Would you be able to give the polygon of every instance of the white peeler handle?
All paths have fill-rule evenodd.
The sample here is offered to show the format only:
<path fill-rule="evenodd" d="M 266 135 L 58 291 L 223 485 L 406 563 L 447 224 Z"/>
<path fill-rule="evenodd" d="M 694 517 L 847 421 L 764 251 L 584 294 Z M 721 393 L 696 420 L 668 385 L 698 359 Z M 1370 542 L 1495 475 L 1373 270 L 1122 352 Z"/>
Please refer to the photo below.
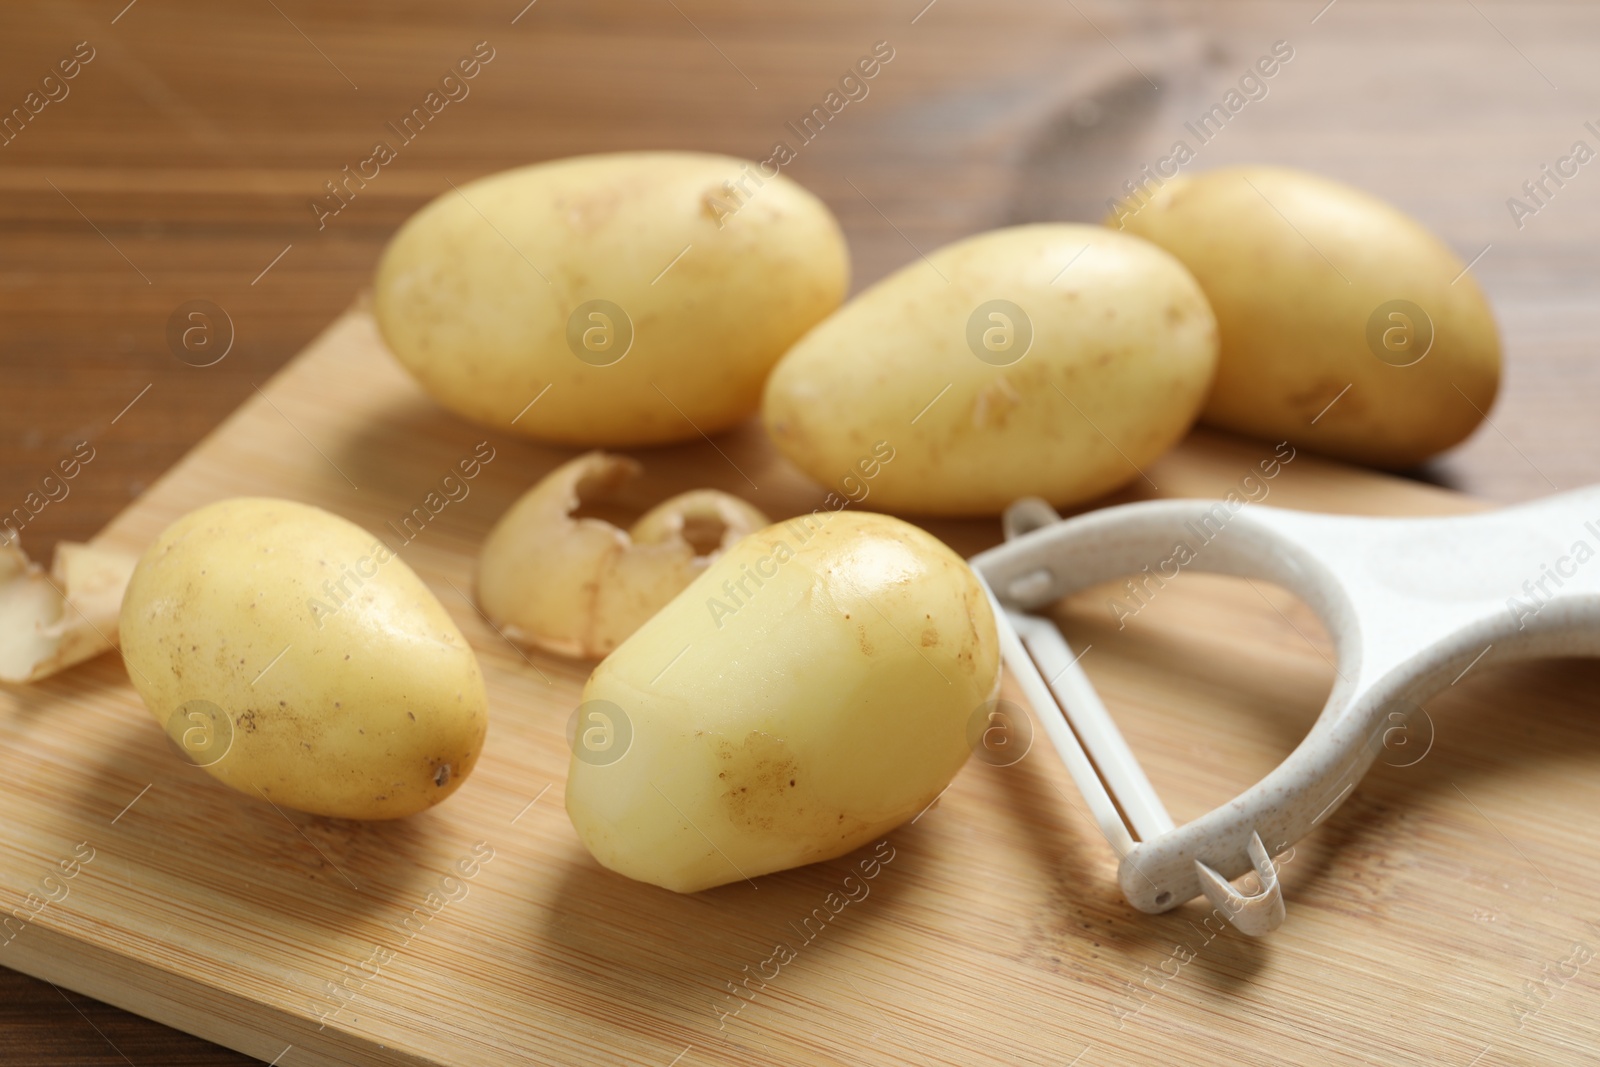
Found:
<path fill-rule="evenodd" d="M 1210 501 L 1155 501 L 1110 508 L 1052 524 L 1042 502 L 1018 502 L 1006 520 L 1014 539 L 974 558 L 971 564 L 1012 618 L 1094 584 L 1130 575 L 1165 581 L 1159 569 L 1180 544 L 1191 550 L 1184 569 L 1267 579 L 1297 594 L 1320 617 L 1336 646 L 1338 679 L 1316 724 L 1290 756 L 1257 785 L 1189 824 L 1154 834 L 1145 831 L 1123 854 L 1118 880 L 1129 902 L 1144 911 L 1163 912 L 1205 891 L 1219 906 L 1238 907 L 1237 924 L 1266 930 L 1282 919 L 1281 897 L 1269 858 L 1301 838 L 1341 804 L 1380 752 L 1391 709 L 1424 699 L 1492 649 L 1495 658 L 1600 653 L 1600 559 L 1583 564 L 1600 552 L 1600 486 L 1501 511 L 1434 519 L 1380 519 L 1332 516 Z M 1125 812 L 1141 801 L 1112 745 L 1092 759 Z M 1226 882 L 1254 869 L 1263 884 L 1254 904 Z M 1007 657 L 1014 668 L 1036 671 L 1031 663 Z"/>

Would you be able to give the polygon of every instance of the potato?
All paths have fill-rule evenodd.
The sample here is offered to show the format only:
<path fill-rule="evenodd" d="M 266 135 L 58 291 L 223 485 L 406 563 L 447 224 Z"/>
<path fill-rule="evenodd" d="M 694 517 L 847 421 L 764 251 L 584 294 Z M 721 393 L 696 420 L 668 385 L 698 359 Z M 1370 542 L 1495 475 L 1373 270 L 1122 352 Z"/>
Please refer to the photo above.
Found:
<path fill-rule="evenodd" d="M 1030 225 L 986 233 L 951 245 L 913 263 L 864 292 L 806 336 L 783 358 L 766 385 L 763 412 L 768 431 L 786 456 L 817 480 L 833 484 L 860 472 L 862 459 L 880 442 L 894 453 L 869 486 L 875 508 L 950 515 L 994 514 L 1019 497 L 1039 496 L 1061 507 L 1097 497 L 1134 478 L 1187 431 L 1208 389 L 1216 360 L 1215 322 L 1199 287 L 1176 260 L 1148 243 L 1087 225 Z"/>
<path fill-rule="evenodd" d="M 1462 440 L 1479 424 L 1495 399 L 1500 373 L 1500 346 L 1493 317 L 1482 292 L 1457 255 L 1413 219 L 1374 197 L 1327 179 L 1287 169 L 1244 166 L 1170 180 L 1143 205 L 1125 204 L 1108 224 L 1155 242 L 1180 259 L 1200 282 L 1218 318 L 1222 348 L 1218 372 L 1202 417 L 1209 424 L 1393 470 L 1411 467 Z"/>
<path fill-rule="evenodd" d="M 383 336 L 399 360 L 442 405 L 478 423 L 552 443 L 583 446 L 632 446 L 694 439 L 729 427 L 755 412 L 769 368 L 799 336 L 837 307 L 848 287 L 848 256 L 839 226 L 821 201 L 787 178 L 736 158 L 696 153 L 642 152 L 579 157 L 505 171 L 443 194 L 406 223 L 388 247 L 378 268 L 374 307 Z"/>
<path fill-rule="evenodd" d="M 747 502 L 714 489 L 690 490 L 655 506 L 626 531 L 598 517 L 573 517 L 580 505 L 600 502 L 643 469 L 626 457 L 591 451 L 557 468 L 519 498 L 490 531 L 481 550 L 477 582 L 478 605 L 508 639 L 568 656 L 598 659 L 609 653 L 707 567 L 711 560 L 741 537 L 768 524 L 766 516 Z"/>
<path fill-rule="evenodd" d="M 285 807 L 327 816 L 377 819 L 408 815 L 440 801 L 461 785 L 477 761 L 487 726 L 487 698 L 477 661 L 462 634 L 424 583 L 372 534 L 321 509 L 280 499 L 239 498 L 208 505 L 176 521 L 157 538 L 134 569 L 121 609 L 122 650 L 131 679 L 151 712 L 187 758 L 238 791 Z"/>
<path fill-rule="evenodd" d="M 822 512 L 768 527 L 741 540 L 596 668 L 575 714 L 565 805 L 579 836 L 600 863 L 630 877 L 685 893 L 843 854 L 913 817 L 939 795 L 970 754 L 968 727 L 997 689 L 999 660 L 995 623 L 983 590 L 962 560 L 930 535 L 900 520 L 870 513 Z"/>

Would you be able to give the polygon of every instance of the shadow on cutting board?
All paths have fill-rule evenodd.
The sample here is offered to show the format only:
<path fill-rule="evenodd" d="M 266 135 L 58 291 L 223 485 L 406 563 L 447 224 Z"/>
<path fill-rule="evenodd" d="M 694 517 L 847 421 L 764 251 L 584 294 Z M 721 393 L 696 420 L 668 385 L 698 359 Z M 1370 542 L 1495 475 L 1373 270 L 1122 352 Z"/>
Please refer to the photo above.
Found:
<path fill-rule="evenodd" d="M 884 934 L 904 933 L 905 912 L 896 903 L 917 892 L 938 860 L 925 827 L 903 826 L 886 834 L 886 851 L 870 844 L 837 859 L 724 886 L 694 894 L 678 894 L 609 872 L 580 850 L 565 870 L 552 907 L 537 914 L 527 964 L 580 991 L 576 1003 L 592 1006 L 593 1018 L 577 1022 L 610 1030 L 621 1016 L 636 1015 L 683 1025 L 684 1042 L 739 1044 L 751 1026 L 780 1029 L 797 1002 L 856 1000 L 857 994 L 839 979 L 841 954 L 890 951 Z M 857 899 L 831 914 L 825 904 L 831 894 L 845 895 L 846 877 Z M 869 881 L 859 873 L 879 855 L 890 855 Z M 790 963 L 776 963 L 773 952 L 779 943 L 794 950 Z"/>
<path fill-rule="evenodd" d="M 350 920 L 370 919 L 394 900 L 409 900 L 430 873 L 421 865 L 442 825 L 438 808 L 390 822 L 333 819 L 288 810 L 231 789 L 183 759 L 132 694 L 119 660 L 112 654 L 39 686 L 122 690 L 135 702 L 126 719 L 104 729 L 73 753 L 70 788 L 61 788 L 48 812 L 68 839 L 85 838 L 120 862 L 153 897 L 126 914 L 149 916 L 152 928 L 138 931 L 153 936 L 162 922 L 212 922 L 249 928 L 263 915 L 305 916 L 331 930 L 350 931 Z M 193 886 L 203 894 L 194 900 L 160 900 L 155 886 Z M 120 870 L 108 870 L 108 884 L 116 894 L 127 881 Z M 50 700 L 70 702 L 74 693 L 45 693 Z M 51 771 L 41 767 L 37 781 L 42 784 Z"/>

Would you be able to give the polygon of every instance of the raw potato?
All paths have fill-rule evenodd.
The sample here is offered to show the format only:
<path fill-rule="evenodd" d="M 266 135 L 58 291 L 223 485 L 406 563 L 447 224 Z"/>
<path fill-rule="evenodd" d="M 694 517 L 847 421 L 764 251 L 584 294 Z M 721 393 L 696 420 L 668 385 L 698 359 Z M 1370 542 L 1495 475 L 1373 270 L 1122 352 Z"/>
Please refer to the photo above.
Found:
<path fill-rule="evenodd" d="M 684 893 L 841 855 L 915 816 L 937 797 L 968 757 L 969 722 L 998 687 L 999 656 L 994 619 L 983 591 L 964 561 L 924 531 L 894 518 L 869 513 L 825 512 L 778 524 L 744 538 L 598 666 L 585 688 L 574 733 L 565 804 L 579 836 L 602 865 L 631 877 Z"/>
<path fill-rule="evenodd" d="M 409 815 L 438 802 L 457 789 L 476 763 L 486 732 L 488 702 L 477 662 L 464 637 L 424 583 L 370 533 L 321 509 L 285 500 L 240 497 L 206 506 L 168 526 L 140 560 L 124 598 L 121 619 L 123 653 L 133 683 L 154 716 L 188 757 L 222 782 L 253 797 L 318 815 L 378 819 Z"/>
<path fill-rule="evenodd" d="M 763 412 L 768 431 L 787 457 L 825 485 L 849 476 L 878 441 L 894 452 L 870 487 L 875 508 L 930 514 L 996 514 L 1018 497 L 1037 496 L 1063 507 L 1099 496 L 1132 479 L 1187 431 L 1209 386 L 1216 359 L 1216 325 L 1198 285 L 1177 261 L 1149 243 L 1089 225 L 1031 225 L 986 233 L 943 248 L 868 289 L 800 341 L 782 360 L 767 383 Z M 1006 300 L 1021 312 L 986 305 Z"/>
<path fill-rule="evenodd" d="M 765 514 L 742 500 L 713 489 L 694 490 L 675 496 L 647 512 L 627 532 L 597 517 L 573 517 L 580 504 L 601 501 L 642 471 L 639 464 L 630 459 L 593 451 L 554 470 L 520 498 L 497 523 L 484 543 L 480 558 L 477 592 L 480 607 L 508 638 L 564 655 L 597 659 L 609 653 L 741 537 L 769 524 Z"/>
<path fill-rule="evenodd" d="M 116 647 L 121 599 L 137 559 L 132 554 L 95 545 L 59 542 L 49 577 L 27 557 L 15 537 L 0 545 L 0 681 L 14 683 L 36 682 Z"/>
<path fill-rule="evenodd" d="M 564 445 L 621 447 L 688 440 L 729 427 L 755 412 L 768 370 L 794 341 L 838 306 L 848 288 L 848 256 L 839 226 L 821 201 L 784 176 L 763 177 L 757 164 L 722 156 L 679 152 L 638 152 L 570 158 L 495 174 L 444 194 L 409 220 L 390 243 L 376 275 L 375 308 L 382 335 L 401 362 L 445 407 L 485 425 Z M 606 300 L 624 313 L 588 305 Z"/>
<path fill-rule="evenodd" d="M 1123 231 L 1147 238 L 1176 255 L 1196 276 L 1218 316 L 1222 359 L 1202 418 L 1209 424 L 1276 441 L 1285 439 L 1329 455 L 1393 469 L 1409 468 L 1464 439 L 1478 424 L 1494 402 L 1500 374 L 1500 344 L 1491 311 L 1473 276 L 1452 250 L 1399 209 L 1355 189 L 1317 176 L 1285 169 L 1246 166 L 1169 180 L 1146 205 L 1120 219 Z M 1402 299 L 1423 310 L 1422 318 L 1406 307 L 1385 306 Z"/>

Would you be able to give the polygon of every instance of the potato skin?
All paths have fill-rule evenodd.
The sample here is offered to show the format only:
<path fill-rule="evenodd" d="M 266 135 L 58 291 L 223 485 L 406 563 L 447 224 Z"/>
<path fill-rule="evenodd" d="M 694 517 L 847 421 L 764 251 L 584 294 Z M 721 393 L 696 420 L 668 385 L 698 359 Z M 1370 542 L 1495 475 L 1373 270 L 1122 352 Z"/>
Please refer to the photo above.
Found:
<path fill-rule="evenodd" d="M 622 483 L 643 473 L 640 463 L 622 456 L 590 451 L 562 465 L 522 495 L 497 521 L 480 548 L 476 590 L 479 606 L 505 638 L 567 656 L 600 660 L 704 570 L 712 556 L 742 535 L 769 525 L 768 517 L 747 502 L 715 489 L 690 490 L 660 503 L 626 531 L 595 517 L 573 518 L 580 504 L 606 498 Z M 722 527 L 722 544 L 703 557 L 682 531 L 692 517 L 715 518 Z"/>
<path fill-rule="evenodd" d="M 758 164 L 723 156 L 680 152 L 636 152 L 579 157 L 538 164 L 485 177 L 439 196 L 402 226 L 383 256 L 375 281 L 375 311 L 384 339 L 403 365 L 442 405 L 476 422 L 552 443 L 579 446 L 632 446 L 682 441 L 727 428 L 754 413 L 769 368 L 798 337 L 838 306 L 848 287 L 848 256 L 841 230 L 822 202 L 785 176 L 763 177 Z M 633 325 L 632 348 L 616 363 L 599 367 L 579 359 L 568 341 L 569 317 L 589 321 L 579 306 L 599 298 L 623 308 Z M 723 182 L 743 183 L 750 195 L 730 194 Z M 548 385 L 550 393 L 518 419 L 518 415 Z"/>
<path fill-rule="evenodd" d="M 900 520 L 870 513 L 829 512 L 786 521 L 743 538 L 596 668 L 583 692 L 584 701 L 610 701 L 628 718 L 633 738 L 622 758 L 601 765 L 585 759 L 576 741 L 566 789 L 566 807 L 582 841 L 603 865 L 631 877 L 684 893 L 842 855 L 914 816 L 936 797 L 967 759 L 969 721 L 998 685 L 999 655 L 994 619 L 984 593 L 964 561 L 927 533 Z"/>
<path fill-rule="evenodd" d="M 1208 424 L 1272 440 L 1287 440 L 1328 455 L 1391 469 L 1406 469 L 1461 441 L 1478 425 L 1497 393 L 1501 359 L 1497 329 L 1485 297 L 1459 257 L 1417 222 L 1388 203 L 1331 180 L 1289 169 L 1241 166 L 1171 180 L 1155 192 L 1150 202 L 1120 221 L 1123 230 L 1160 244 L 1184 263 L 1199 281 L 1217 316 L 1221 339 L 1220 366 L 1202 417 Z M 1425 311 L 1435 330 L 1431 349 L 1416 363 L 1399 367 L 1406 357 L 1378 358 L 1368 340 L 1368 323 L 1381 304 L 1407 299 Z"/>
<path fill-rule="evenodd" d="M 176 741 L 189 724 L 178 711 L 190 701 L 208 700 L 227 714 L 232 746 L 205 770 L 234 789 L 288 808 L 329 816 L 378 820 L 411 814 L 438 802 L 458 788 L 475 765 L 487 727 L 487 698 L 476 657 L 442 605 L 401 559 L 373 550 L 378 539 L 353 524 L 312 506 L 276 499 L 234 498 L 203 507 L 170 525 L 142 556 L 128 587 L 121 610 L 122 651 L 131 679 L 154 717 Z M 351 595 L 342 598 L 323 584 L 341 582 Z M 346 574 L 376 571 L 357 583 Z"/>
<path fill-rule="evenodd" d="M 993 515 L 1021 496 L 1039 496 L 1061 507 L 1095 498 L 1132 479 L 1187 431 L 1209 387 L 1216 360 L 1215 322 L 1199 287 L 1177 260 L 1149 243 L 1094 226 L 1049 224 L 1001 229 L 957 242 L 911 264 L 862 293 L 803 338 L 781 361 L 767 383 L 762 414 L 771 437 L 789 459 L 822 484 L 837 482 L 881 439 L 896 453 L 872 484 L 873 506 L 893 511 L 946 515 Z M 1014 363 L 1003 367 L 978 358 L 968 336 L 979 306 L 998 298 L 1019 306 L 1032 324 L 1032 346 Z"/>

